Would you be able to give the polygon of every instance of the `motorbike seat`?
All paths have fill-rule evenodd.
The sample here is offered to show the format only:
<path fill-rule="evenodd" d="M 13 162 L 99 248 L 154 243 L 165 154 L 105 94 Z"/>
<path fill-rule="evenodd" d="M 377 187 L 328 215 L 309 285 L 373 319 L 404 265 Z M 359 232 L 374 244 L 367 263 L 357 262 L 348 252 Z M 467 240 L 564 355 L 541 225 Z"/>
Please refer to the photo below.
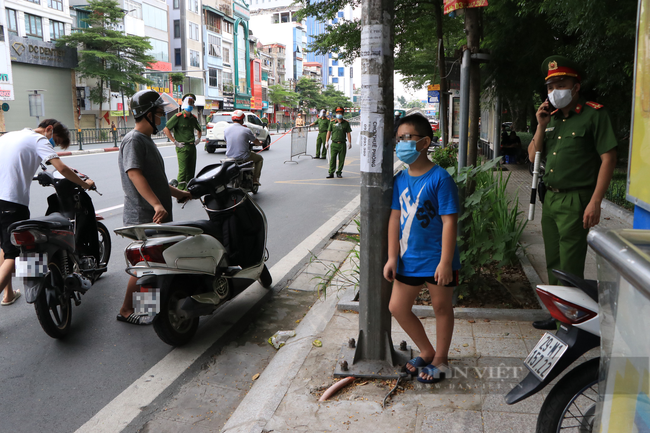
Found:
<path fill-rule="evenodd" d="M 46 216 L 15 222 L 9 226 L 9 232 L 18 228 L 35 227 L 40 227 L 55 230 L 72 230 L 72 224 L 69 219 L 58 213 L 53 213 Z"/>
<path fill-rule="evenodd" d="M 198 228 L 203 230 L 204 234 L 208 235 L 217 239 L 221 241 L 222 235 L 222 231 L 220 227 L 216 224 L 208 220 L 196 220 L 194 221 L 185 221 L 165 223 L 162 225 L 173 226 L 184 226 Z"/>
<path fill-rule="evenodd" d="M 570 273 L 554 269 L 553 274 L 563 283 L 571 287 L 574 287 L 579 289 L 589 296 L 593 300 L 598 303 L 598 285 L 596 280 L 586 280 L 578 277 Z"/>

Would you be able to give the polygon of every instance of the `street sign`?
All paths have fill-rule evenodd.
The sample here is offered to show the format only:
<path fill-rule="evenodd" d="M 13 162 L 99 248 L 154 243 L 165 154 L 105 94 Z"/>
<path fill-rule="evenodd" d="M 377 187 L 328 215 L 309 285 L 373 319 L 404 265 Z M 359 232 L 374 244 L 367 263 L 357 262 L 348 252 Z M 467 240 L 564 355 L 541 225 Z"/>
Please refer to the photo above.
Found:
<path fill-rule="evenodd" d="M 428 91 L 428 103 L 439 103 L 439 98 L 440 94 L 439 91 Z"/>
<path fill-rule="evenodd" d="M 2 111 L 5 112 L 9 111 L 10 106 L 9 105 L 8 103 L 3 103 L 2 106 Z"/>
<path fill-rule="evenodd" d="M 439 91 L 440 89 L 440 85 L 438 84 L 434 84 L 436 85 L 428 85 L 428 89 L 427 89 L 429 92 L 434 91 Z"/>

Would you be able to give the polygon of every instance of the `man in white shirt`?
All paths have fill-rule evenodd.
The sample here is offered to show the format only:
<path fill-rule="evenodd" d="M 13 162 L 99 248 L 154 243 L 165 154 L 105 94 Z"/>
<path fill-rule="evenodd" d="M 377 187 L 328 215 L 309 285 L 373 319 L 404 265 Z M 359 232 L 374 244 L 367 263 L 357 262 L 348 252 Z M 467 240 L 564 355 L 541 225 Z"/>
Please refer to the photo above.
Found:
<path fill-rule="evenodd" d="M 54 148 L 57 144 L 64 150 L 70 145 L 70 134 L 65 125 L 54 119 L 46 119 L 40 123 L 36 130 L 25 129 L 4 134 L 0 139 L 0 244 L 2 251 L 0 258 L 0 292 L 4 291 L 4 296 L 0 305 L 4 306 L 13 304 L 20 296 L 20 292 L 14 291 L 11 282 L 11 276 L 14 270 L 15 258 L 20 255 L 20 250 L 11 243 L 8 228 L 12 223 L 30 218 L 29 208 L 30 188 L 33 178 L 41 163 L 50 163 L 62 176 L 88 190 L 94 186 L 93 180 L 83 181 L 68 167 L 60 160 Z"/>

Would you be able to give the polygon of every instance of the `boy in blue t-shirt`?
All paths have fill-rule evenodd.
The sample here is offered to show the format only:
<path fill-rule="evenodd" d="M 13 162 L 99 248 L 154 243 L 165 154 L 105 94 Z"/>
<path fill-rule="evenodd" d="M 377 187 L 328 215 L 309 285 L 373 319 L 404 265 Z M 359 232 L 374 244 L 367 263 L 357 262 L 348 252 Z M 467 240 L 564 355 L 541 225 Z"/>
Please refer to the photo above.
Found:
<path fill-rule="evenodd" d="M 433 383 L 444 379 L 447 370 L 448 356 L 454 325 L 452 302 L 453 287 L 457 285 L 460 262 L 456 239 L 458 215 L 458 192 L 455 182 L 446 171 L 432 162 L 427 155 L 427 150 L 432 140 L 433 132 L 427 119 L 420 115 L 411 115 L 402 119 L 396 134 L 398 142 L 396 149 L 398 158 L 409 165 L 408 170 L 404 170 L 395 176 L 394 181 L 392 210 L 388 228 L 388 260 L 384 268 L 384 278 L 394 283 L 389 308 L 394 317 L 420 350 L 420 355 L 407 363 L 405 368 L 413 377 L 419 373 L 417 380 L 424 383 Z M 412 312 L 412 306 L 425 283 L 428 287 L 436 319 L 436 350 L 432 345 L 421 322 Z"/>

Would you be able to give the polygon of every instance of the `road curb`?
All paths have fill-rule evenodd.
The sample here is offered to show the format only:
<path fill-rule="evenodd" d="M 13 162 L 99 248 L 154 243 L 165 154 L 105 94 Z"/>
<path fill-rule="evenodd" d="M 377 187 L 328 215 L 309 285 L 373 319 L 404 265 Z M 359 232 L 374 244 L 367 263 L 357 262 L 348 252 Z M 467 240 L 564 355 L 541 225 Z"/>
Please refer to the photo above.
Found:
<path fill-rule="evenodd" d="M 624 221 L 626 223 L 632 226 L 634 221 L 634 213 L 606 199 L 603 199 L 601 206 L 602 209 Z"/>

